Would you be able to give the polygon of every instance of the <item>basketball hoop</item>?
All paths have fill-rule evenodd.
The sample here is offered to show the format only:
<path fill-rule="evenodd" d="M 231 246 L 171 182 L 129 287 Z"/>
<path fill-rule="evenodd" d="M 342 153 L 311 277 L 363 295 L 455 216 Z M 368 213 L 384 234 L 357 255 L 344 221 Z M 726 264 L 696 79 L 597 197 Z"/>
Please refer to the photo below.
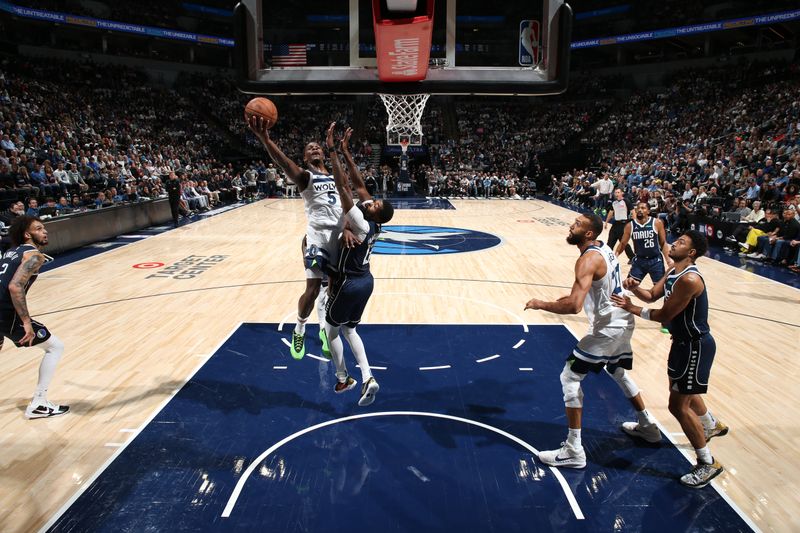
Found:
<path fill-rule="evenodd" d="M 388 124 L 386 128 L 388 145 L 400 145 L 404 153 L 408 145 L 418 146 L 422 144 L 422 135 L 421 118 L 430 94 L 379 94 L 386 108 L 388 116 Z M 403 147 L 403 139 L 405 139 L 405 147 Z"/>

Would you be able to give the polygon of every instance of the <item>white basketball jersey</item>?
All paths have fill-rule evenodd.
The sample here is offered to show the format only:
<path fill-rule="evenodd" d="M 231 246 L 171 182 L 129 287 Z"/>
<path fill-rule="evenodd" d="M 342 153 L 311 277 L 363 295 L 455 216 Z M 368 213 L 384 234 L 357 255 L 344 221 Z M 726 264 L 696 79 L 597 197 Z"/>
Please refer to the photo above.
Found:
<path fill-rule="evenodd" d="M 630 313 L 614 305 L 610 298 L 613 293 L 622 294 L 622 287 L 618 261 L 613 252 L 604 242 L 599 246 L 590 246 L 582 253 L 599 253 L 606 262 L 606 274 L 601 279 L 593 281 L 590 289 L 584 301 L 584 310 L 589 320 L 591 333 L 600 333 L 606 327 L 621 328 L 633 326 L 634 318 Z"/>
<path fill-rule="evenodd" d="M 332 229 L 339 228 L 342 224 L 342 210 L 341 201 L 332 175 L 315 173 L 311 170 L 305 170 L 309 175 L 309 185 L 300 193 L 304 201 L 309 226 L 315 229 Z"/>

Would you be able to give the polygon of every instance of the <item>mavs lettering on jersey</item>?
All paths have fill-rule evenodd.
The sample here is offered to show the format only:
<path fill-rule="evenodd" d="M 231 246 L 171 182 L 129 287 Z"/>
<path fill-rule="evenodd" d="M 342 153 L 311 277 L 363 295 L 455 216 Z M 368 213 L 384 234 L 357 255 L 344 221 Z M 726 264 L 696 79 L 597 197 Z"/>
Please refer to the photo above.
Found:
<path fill-rule="evenodd" d="M 635 220 L 631 220 L 632 228 L 631 237 L 633 241 L 635 254 L 637 258 L 650 258 L 659 256 L 661 253 L 658 240 L 658 234 L 654 226 L 654 220 L 651 216 L 644 224 L 640 224 Z"/>

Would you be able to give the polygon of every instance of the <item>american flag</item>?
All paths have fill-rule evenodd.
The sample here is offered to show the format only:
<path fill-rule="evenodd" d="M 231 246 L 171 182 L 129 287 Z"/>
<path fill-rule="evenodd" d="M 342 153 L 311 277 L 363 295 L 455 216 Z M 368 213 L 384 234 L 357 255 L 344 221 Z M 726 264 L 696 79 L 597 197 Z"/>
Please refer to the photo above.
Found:
<path fill-rule="evenodd" d="M 273 66 L 303 66 L 307 64 L 306 44 L 279 44 L 274 46 L 272 55 L 273 59 Z"/>

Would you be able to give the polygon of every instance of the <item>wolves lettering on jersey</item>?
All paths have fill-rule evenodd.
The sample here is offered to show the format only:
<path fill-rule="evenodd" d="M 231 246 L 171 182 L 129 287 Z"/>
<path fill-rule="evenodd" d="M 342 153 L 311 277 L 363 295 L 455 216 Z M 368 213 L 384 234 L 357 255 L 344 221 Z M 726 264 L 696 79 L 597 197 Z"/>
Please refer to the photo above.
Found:
<path fill-rule="evenodd" d="M 640 224 L 635 220 L 631 221 L 632 226 L 631 237 L 633 241 L 635 254 L 637 258 L 650 258 L 660 256 L 660 250 L 657 231 L 654 226 L 654 220 L 651 216 L 644 224 Z"/>
<path fill-rule="evenodd" d="M 309 176 L 309 184 L 301 193 L 305 206 L 309 226 L 316 229 L 334 229 L 341 226 L 342 214 L 341 202 L 332 176 L 326 174 L 316 173 L 310 170 L 306 170 Z"/>
<path fill-rule="evenodd" d="M 0 314 L 4 314 L 10 312 L 14 312 L 14 308 L 9 291 L 9 285 L 14 275 L 21 264 L 25 253 L 31 251 L 37 250 L 36 247 L 30 244 L 23 244 L 6 252 L 0 263 Z M 25 288 L 26 293 L 38 276 L 37 274 L 30 277 Z"/>
<path fill-rule="evenodd" d="M 673 338 L 681 340 L 695 339 L 710 332 L 710 328 L 708 324 L 708 300 L 707 289 L 703 280 L 704 287 L 702 292 L 699 296 L 692 298 L 685 308 L 669 322 L 667 326 Z M 670 270 L 664 285 L 665 301 L 669 299 L 673 292 L 673 288 L 678 279 L 689 272 L 692 272 L 703 278 L 696 266 L 690 266 L 677 275 L 674 269 Z"/>
<path fill-rule="evenodd" d="M 606 244 L 601 242 L 599 246 L 589 246 L 583 253 L 595 252 L 600 254 L 606 262 L 606 274 L 601 279 L 592 281 L 591 287 L 584 301 L 584 310 L 589 320 L 590 328 L 593 333 L 600 333 L 604 328 L 611 327 L 618 328 L 631 326 L 634 320 L 632 315 L 618 307 L 614 306 L 611 300 L 611 295 L 622 291 L 618 260 L 614 253 Z"/>

